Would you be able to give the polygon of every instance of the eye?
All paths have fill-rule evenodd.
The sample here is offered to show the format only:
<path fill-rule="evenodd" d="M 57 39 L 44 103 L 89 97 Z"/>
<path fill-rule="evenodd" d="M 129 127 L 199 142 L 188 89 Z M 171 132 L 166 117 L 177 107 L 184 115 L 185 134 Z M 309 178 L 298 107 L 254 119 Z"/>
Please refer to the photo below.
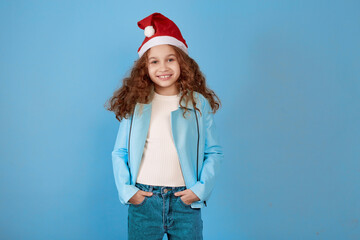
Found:
<path fill-rule="evenodd" d="M 151 61 L 153 62 L 149 62 L 152 64 L 156 63 L 158 61 Z"/>
<path fill-rule="evenodd" d="M 174 61 L 176 59 L 170 58 L 169 61 Z"/>

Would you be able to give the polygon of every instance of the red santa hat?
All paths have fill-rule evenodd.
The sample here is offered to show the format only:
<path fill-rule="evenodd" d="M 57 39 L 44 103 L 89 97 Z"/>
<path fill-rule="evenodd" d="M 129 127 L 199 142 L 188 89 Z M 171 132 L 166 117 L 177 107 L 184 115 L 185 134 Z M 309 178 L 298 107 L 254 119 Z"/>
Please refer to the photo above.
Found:
<path fill-rule="evenodd" d="M 144 30 L 145 38 L 142 44 L 138 50 L 139 58 L 151 47 L 164 44 L 168 44 L 173 45 L 178 47 L 188 54 L 188 47 L 185 40 L 182 35 L 179 29 L 175 23 L 163 15 L 159 13 L 154 13 L 143 19 L 137 23 L 139 27 Z"/>

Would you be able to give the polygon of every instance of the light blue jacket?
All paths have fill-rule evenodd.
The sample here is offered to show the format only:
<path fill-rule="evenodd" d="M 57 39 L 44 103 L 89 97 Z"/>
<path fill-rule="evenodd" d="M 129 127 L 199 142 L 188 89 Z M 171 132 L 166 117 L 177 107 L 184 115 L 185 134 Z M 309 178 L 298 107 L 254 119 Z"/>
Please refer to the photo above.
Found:
<path fill-rule="evenodd" d="M 183 116 L 183 110 L 179 106 L 177 110 L 171 112 L 171 122 L 172 134 L 179 159 L 186 187 L 191 190 L 201 199 L 190 204 L 192 208 L 203 208 L 212 193 L 223 159 L 223 150 L 219 143 L 213 116 L 212 110 L 208 101 L 201 93 L 194 92 L 194 97 L 197 102 L 197 106 L 201 111 L 202 115 L 197 111 L 195 116 L 194 108 L 190 100 L 187 106 L 189 110 L 186 115 L 186 120 Z M 121 203 L 127 205 L 132 204 L 127 201 L 140 189 L 135 186 L 149 127 L 152 107 L 151 101 L 149 104 L 136 104 L 134 114 L 128 119 L 123 118 L 120 124 L 114 148 L 112 152 L 112 159 L 115 181 Z M 185 106 L 184 98 L 182 104 Z"/>

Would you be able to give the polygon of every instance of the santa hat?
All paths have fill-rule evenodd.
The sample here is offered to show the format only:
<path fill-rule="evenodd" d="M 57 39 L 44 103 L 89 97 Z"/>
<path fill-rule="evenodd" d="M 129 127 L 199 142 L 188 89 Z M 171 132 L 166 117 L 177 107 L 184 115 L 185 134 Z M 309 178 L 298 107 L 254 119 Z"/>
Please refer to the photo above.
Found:
<path fill-rule="evenodd" d="M 175 23 L 163 15 L 159 13 L 154 13 L 143 19 L 137 23 L 139 27 L 144 30 L 145 38 L 142 44 L 138 50 L 139 58 L 151 47 L 164 44 L 168 44 L 176 46 L 183 50 L 188 55 L 188 47 L 185 40 L 183 38 L 179 29 Z"/>

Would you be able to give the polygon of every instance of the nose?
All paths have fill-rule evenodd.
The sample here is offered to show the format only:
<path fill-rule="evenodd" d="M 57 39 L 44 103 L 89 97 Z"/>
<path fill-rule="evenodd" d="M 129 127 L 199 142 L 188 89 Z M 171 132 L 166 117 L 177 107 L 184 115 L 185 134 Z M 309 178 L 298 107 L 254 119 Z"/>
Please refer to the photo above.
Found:
<path fill-rule="evenodd" d="M 162 71 L 160 70 L 164 70 L 168 69 L 167 62 L 161 62 L 160 65 L 160 69 L 158 70 Z"/>

